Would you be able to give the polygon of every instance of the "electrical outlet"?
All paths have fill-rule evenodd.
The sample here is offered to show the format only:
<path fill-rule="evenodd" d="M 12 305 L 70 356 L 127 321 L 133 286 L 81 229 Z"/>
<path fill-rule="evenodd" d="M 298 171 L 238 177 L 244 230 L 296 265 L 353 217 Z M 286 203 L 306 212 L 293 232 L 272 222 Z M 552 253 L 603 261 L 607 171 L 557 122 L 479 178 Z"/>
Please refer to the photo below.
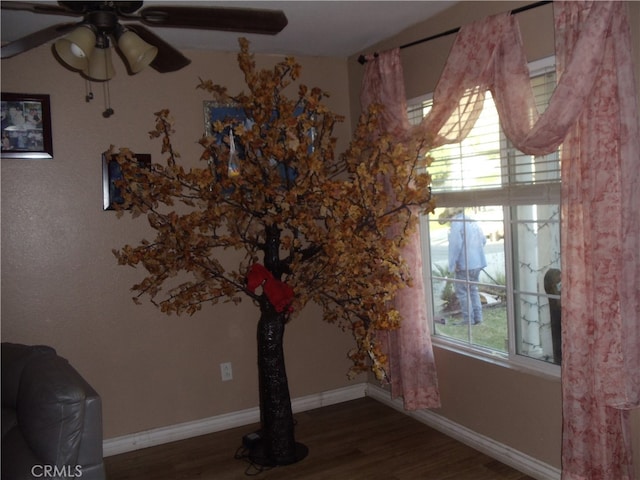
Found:
<path fill-rule="evenodd" d="M 232 371 L 232 366 L 231 362 L 227 362 L 225 363 L 221 363 L 220 365 L 221 377 L 222 381 L 227 381 L 232 380 L 233 376 Z"/>

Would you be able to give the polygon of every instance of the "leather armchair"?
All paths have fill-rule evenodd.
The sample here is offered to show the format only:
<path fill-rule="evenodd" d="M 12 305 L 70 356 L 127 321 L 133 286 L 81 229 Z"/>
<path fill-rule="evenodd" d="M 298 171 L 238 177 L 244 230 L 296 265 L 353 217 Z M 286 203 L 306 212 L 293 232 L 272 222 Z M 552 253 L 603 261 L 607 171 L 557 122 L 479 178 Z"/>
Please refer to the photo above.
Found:
<path fill-rule="evenodd" d="M 44 346 L 29 346 L 2 342 L 2 453 L 1 476 L 3 480 L 14 480 L 51 478 L 62 479 L 80 478 L 84 480 L 105 480 L 105 474 L 102 453 L 102 409 L 100 396 L 65 359 L 57 355 L 53 348 Z"/>

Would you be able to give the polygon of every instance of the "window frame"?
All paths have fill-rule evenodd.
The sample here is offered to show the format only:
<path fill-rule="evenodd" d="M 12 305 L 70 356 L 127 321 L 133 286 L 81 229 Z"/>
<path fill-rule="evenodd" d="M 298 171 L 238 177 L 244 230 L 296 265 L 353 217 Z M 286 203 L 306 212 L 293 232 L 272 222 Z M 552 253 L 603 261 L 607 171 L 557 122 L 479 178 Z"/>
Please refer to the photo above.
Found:
<path fill-rule="evenodd" d="M 433 284 L 431 268 L 423 267 L 422 271 L 431 340 L 434 346 L 503 367 L 558 380 L 561 374 L 561 365 L 556 364 L 517 353 L 517 330 L 515 313 L 514 257 L 512 209 L 517 204 L 510 204 L 501 198 L 496 201 L 502 207 L 504 230 L 504 254 L 506 283 L 505 287 L 507 316 L 507 352 L 502 352 L 442 335 L 436 334 L 434 315 L 435 309 L 433 294 Z M 534 187 L 538 190 L 545 191 L 535 199 L 531 199 L 531 205 L 557 205 L 561 208 L 561 199 L 559 194 L 560 182 Z M 421 216 L 420 221 L 421 248 L 424 261 L 423 265 L 431 265 L 429 216 Z M 529 63 L 529 67 L 532 77 L 542 74 L 555 64 L 555 57 L 551 56 Z M 432 99 L 432 93 L 408 100 L 406 104 L 413 106 Z M 468 204 L 471 197 L 467 194 L 460 192 L 444 192 L 440 194 L 455 199 L 458 194 Z M 501 139 L 500 144 L 501 158 L 505 158 L 505 143 L 502 139 L 504 134 L 501 128 L 500 133 Z M 497 205 L 495 203 L 477 202 L 484 196 L 480 188 L 480 198 L 470 206 Z M 453 202 L 448 202 L 443 207 L 451 207 Z M 548 295 L 537 294 L 546 298 Z"/>

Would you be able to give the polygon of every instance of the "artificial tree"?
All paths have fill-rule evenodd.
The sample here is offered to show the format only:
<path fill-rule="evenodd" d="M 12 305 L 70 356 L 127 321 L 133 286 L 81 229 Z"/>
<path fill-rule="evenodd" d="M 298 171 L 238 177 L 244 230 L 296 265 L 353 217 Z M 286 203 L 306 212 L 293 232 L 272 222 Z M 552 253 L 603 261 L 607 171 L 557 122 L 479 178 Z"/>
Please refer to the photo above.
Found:
<path fill-rule="evenodd" d="M 238 60 L 249 91 L 230 96 L 226 88 L 201 79 L 199 87 L 210 92 L 215 100 L 239 106 L 247 119 L 230 118 L 212 123 L 210 134 L 200 138 L 202 167 L 185 170 L 171 142 L 173 127 L 169 111 L 156 112 L 156 128 L 149 134 L 162 140 L 162 153 L 167 155 L 167 163 L 141 167 L 127 147 L 109 151 L 122 168 L 123 180 L 118 183 L 124 202 L 116 207 L 120 214 L 146 215 L 156 238 L 113 250 L 120 264 L 145 267 L 148 275 L 131 289 L 137 292 L 134 301 L 145 295 L 165 313 L 192 314 L 207 304 L 229 301 L 237 303 L 247 296 L 259 306 L 258 356 L 262 441 L 258 461 L 274 465 L 293 463 L 304 456 L 304 448 L 295 442 L 292 413 L 283 355 L 283 336 L 286 323 L 301 312 L 309 301 L 321 305 L 325 320 L 353 333 L 356 346 L 347 354 L 353 362 L 350 377 L 371 368 L 379 380 L 386 378 L 386 358 L 376 332 L 399 328 L 401 317 L 393 305 L 394 294 L 412 281 L 401 253 L 404 241 L 415 228 L 419 212 L 433 212 L 425 144 L 405 137 L 402 142 L 378 131 L 379 108 L 374 106 L 362 115 L 347 151 L 336 157 L 333 126 L 342 119 L 322 103 L 327 94 L 319 89 L 294 84 L 302 67 L 289 57 L 269 69 L 257 69 L 247 41 L 241 38 Z M 221 265 L 219 254 L 226 249 L 244 252 L 234 270 Z M 186 274 L 190 279 L 174 283 L 178 273 Z"/>

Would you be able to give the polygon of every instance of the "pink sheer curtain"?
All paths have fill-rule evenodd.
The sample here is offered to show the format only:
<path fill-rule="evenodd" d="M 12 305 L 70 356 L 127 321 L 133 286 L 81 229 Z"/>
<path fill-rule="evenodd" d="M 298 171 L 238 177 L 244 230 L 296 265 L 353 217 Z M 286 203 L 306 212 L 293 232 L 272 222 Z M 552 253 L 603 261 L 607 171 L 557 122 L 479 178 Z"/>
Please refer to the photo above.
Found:
<path fill-rule="evenodd" d="M 564 141 L 562 154 L 563 194 L 563 231 L 562 240 L 563 262 L 563 409 L 564 419 L 563 442 L 563 478 L 574 480 L 593 479 L 633 479 L 629 413 L 627 409 L 638 405 L 640 397 L 640 305 L 639 277 L 640 273 L 640 178 L 640 151 L 637 103 L 625 2 L 587 4 L 567 2 L 557 9 L 556 28 L 559 61 L 566 76 L 583 55 L 591 61 L 584 73 L 595 79 L 594 87 L 584 101 L 582 113 Z"/>
<path fill-rule="evenodd" d="M 563 403 L 563 480 L 631 480 L 633 476 L 628 409 L 640 405 L 640 220 L 640 134 L 626 2 L 554 1 L 558 85 L 543 116 L 534 107 L 525 55 L 516 18 L 508 14 L 494 16 L 461 28 L 434 94 L 434 106 L 418 129 L 422 134 L 435 135 L 439 144 L 459 141 L 469 131 L 482 107 L 483 91 L 491 89 L 507 135 L 518 148 L 528 154 L 548 154 L 562 143 L 563 213 L 562 217 L 563 351 L 562 379 Z M 381 54 L 376 61 L 399 54 L 394 51 Z"/>
<path fill-rule="evenodd" d="M 399 291 L 395 299 L 395 306 L 403 317 L 402 327 L 397 331 L 389 332 L 386 344 L 389 361 L 391 392 L 393 397 L 403 396 L 404 406 L 407 410 L 440 407 L 440 400 L 435 363 L 427 318 L 422 269 L 420 238 L 418 233 L 409 241 L 402 253 L 413 277 L 413 285 Z M 392 54 L 384 54 L 376 61 L 367 63 L 361 100 L 365 110 L 372 102 L 386 105 L 381 123 L 387 131 L 402 139 L 409 130 L 403 76 L 397 48 Z"/>

